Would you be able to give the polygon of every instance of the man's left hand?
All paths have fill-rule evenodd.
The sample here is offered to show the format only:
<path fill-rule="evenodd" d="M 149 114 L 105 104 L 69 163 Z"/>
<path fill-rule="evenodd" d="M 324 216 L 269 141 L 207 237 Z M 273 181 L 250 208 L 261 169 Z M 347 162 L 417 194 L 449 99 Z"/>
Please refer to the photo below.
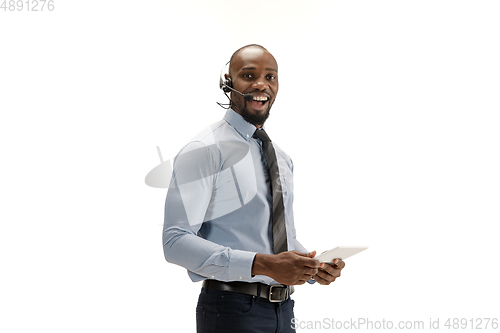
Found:
<path fill-rule="evenodd" d="M 335 259 L 332 264 L 322 263 L 316 275 L 313 276 L 314 280 L 318 282 L 319 284 L 324 285 L 328 285 L 341 275 L 341 270 L 344 268 L 345 264 L 341 259 Z"/>

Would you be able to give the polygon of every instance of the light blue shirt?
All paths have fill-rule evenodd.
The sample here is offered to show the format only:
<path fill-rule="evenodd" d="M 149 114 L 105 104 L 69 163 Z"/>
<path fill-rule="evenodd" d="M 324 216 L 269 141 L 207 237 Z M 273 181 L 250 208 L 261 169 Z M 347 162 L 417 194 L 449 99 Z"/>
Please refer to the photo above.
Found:
<path fill-rule="evenodd" d="M 278 284 L 275 280 L 263 275 L 250 275 L 256 253 L 273 254 L 271 217 L 272 197 L 269 177 L 260 139 L 253 138 L 256 127 L 243 119 L 239 114 L 229 109 L 223 119 L 204 130 L 186 145 L 175 158 L 173 166 L 172 182 L 166 197 L 163 237 L 164 254 L 167 261 L 185 267 L 190 277 L 194 282 L 206 279 L 215 279 L 221 281 L 234 281 L 261 282 L 267 284 Z M 291 158 L 272 141 L 276 153 L 283 193 L 288 250 L 307 251 L 296 239 L 293 212 L 293 166 Z"/>

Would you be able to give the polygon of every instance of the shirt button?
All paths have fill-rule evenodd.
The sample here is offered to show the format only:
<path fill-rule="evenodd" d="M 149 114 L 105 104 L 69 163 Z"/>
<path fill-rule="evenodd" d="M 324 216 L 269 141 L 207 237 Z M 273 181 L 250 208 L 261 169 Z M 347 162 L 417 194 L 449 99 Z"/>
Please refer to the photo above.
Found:
<path fill-rule="evenodd" d="M 246 137 L 249 138 L 249 134 L 247 134 Z"/>
<path fill-rule="evenodd" d="M 216 277 L 212 275 L 211 277 L 212 279 Z"/>
<path fill-rule="evenodd" d="M 240 280 L 244 278 L 240 277 L 239 277 Z"/>

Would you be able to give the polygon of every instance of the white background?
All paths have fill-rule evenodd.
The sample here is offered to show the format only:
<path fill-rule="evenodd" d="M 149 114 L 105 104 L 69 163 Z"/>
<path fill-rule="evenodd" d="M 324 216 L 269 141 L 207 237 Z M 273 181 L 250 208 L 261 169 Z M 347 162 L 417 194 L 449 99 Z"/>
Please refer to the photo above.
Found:
<path fill-rule="evenodd" d="M 275 55 L 280 67 L 280 91 L 266 126 L 273 139 L 292 156 L 295 166 L 295 216 L 299 239 L 308 249 L 322 251 L 337 245 L 368 245 L 370 249 L 349 259 L 340 279 L 330 286 L 298 286 L 295 313 L 301 321 L 366 317 L 371 320 L 424 320 L 454 318 L 499 317 L 498 224 L 500 220 L 500 114 L 500 4 L 496 1 L 193 1 L 55 1 L 54 12 L 0 11 L 1 211 L 0 249 L 1 263 L 1 332 L 195 332 L 195 305 L 201 285 L 191 283 L 184 269 L 165 262 L 160 241 L 165 190 L 146 187 L 143 178 L 159 161 L 155 146 L 161 146 L 164 158 L 172 157 L 187 140 L 225 114 L 215 101 L 227 102 L 218 85 L 219 72 L 234 50 L 249 43 L 260 43 Z"/>

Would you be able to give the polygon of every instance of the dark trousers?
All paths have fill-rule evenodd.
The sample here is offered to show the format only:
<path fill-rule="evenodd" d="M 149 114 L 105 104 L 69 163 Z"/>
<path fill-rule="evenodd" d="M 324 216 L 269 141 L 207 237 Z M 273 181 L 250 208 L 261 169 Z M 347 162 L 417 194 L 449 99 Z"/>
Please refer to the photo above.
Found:
<path fill-rule="evenodd" d="M 294 302 L 290 297 L 287 301 L 273 303 L 263 298 L 233 292 L 209 290 L 202 288 L 199 298 L 196 311 L 197 329 L 197 333 L 295 333 L 292 324 Z"/>

